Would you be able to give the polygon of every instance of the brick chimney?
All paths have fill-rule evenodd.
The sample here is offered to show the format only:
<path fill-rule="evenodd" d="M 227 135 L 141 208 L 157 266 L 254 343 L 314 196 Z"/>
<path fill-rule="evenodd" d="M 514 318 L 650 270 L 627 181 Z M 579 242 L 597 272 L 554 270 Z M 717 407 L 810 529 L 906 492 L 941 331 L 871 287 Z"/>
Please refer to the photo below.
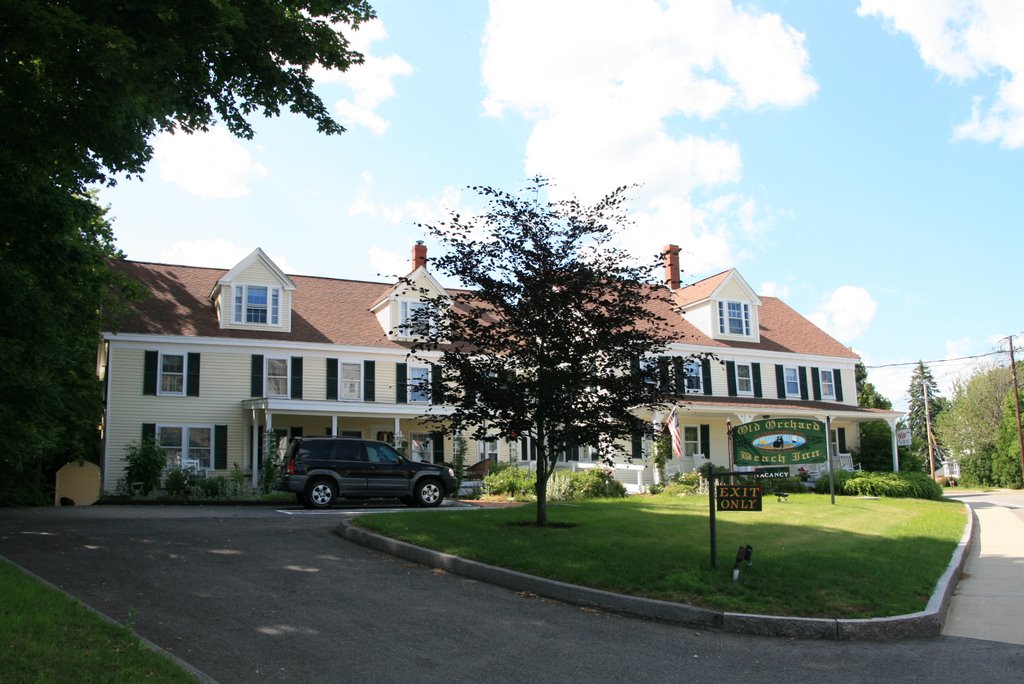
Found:
<path fill-rule="evenodd" d="M 670 290 L 674 290 L 679 288 L 681 284 L 680 277 L 679 257 L 680 249 L 678 245 L 670 244 L 663 247 L 663 253 L 665 273 L 665 283 Z"/>
<path fill-rule="evenodd" d="M 412 258 L 411 262 L 412 270 L 414 271 L 421 266 L 426 267 L 427 261 L 427 248 L 421 239 L 414 244 L 412 251 Z"/>

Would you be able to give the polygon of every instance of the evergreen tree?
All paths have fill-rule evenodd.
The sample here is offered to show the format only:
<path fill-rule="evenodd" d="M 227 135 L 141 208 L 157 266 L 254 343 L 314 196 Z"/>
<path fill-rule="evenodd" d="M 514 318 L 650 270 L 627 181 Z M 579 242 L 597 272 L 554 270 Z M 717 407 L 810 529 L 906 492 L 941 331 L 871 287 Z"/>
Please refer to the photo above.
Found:
<path fill-rule="evenodd" d="M 913 442 L 911 449 L 923 463 L 924 469 L 930 472 L 929 439 L 927 424 L 930 418 L 934 438 L 934 424 L 945 408 L 947 403 L 942 397 L 930 369 L 920 360 L 913 373 L 908 391 L 910 398 L 908 417 L 908 424 L 912 434 Z M 934 460 L 936 469 L 941 461 L 941 447 L 935 442 Z"/>

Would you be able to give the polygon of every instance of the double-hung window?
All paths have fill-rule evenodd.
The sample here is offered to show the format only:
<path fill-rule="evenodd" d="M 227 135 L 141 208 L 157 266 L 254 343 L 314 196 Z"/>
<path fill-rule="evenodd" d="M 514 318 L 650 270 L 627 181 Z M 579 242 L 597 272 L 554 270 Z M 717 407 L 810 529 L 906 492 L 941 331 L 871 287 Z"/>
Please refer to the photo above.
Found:
<path fill-rule="evenodd" d="M 427 367 L 410 366 L 408 370 L 408 400 L 410 403 L 415 402 L 429 402 L 431 386 L 430 369 Z"/>
<path fill-rule="evenodd" d="M 435 324 L 430 306 L 426 302 L 407 300 L 400 302 L 399 335 L 406 337 L 418 337 L 432 332 Z"/>
<path fill-rule="evenodd" d="M 688 392 L 698 393 L 703 391 L 702 386 L 702 363 L 698 360 L 691 360 L 686 363 L 685 370 L 686 379 L 685 380 L 685 387 Z"/>
<path fill-rule="evenodd" d="M 719 317 L 719 332 L 723 334 L 751 336 L 750 314 L 750 304 L 734 301 L 718 301 Z"/>
<path fill-rule="evenodd" d="M 737 362 L 735 365 L 736 377 L 736 386 L 738 394 L 745 394 L 752 395 L 754 392 L 752 366 L 748 363 L 741 363 Z"/>
<path fill-rule="evenodd" d="M 682 436 L 683 456 L 692 457 L 695 455 L 704 453 L 701 447 L 700 440 L 700 432 L 698 426 L 683 426 Z"/>
<path fill-rule="evenodd" d="M 822 369 L 820 372 L 820 385 L 822 398 L 829 399 L 835 399 L 835 388 L 833 375 L 833 371 Z"/>
<path fill-rule="evenodd" d="M 250 285 L 234 285 L 234 309 L 233 322 L 238 323 L 266 325 L 278 325 L 280 318 L 280 289 L 266 286 Z"/>
<path fill-rule="evenodd" d="M 783 373 L 784 373 L 785 393 L 786 397 L 800 397 L 799 371 L 797 367 L 785 367 Z"/>
<path fill-rule="evenodd" d="M 160 354 L 159 395 L 185 395 L 185 355 L 179 354 Z"/>
<path fill-rule="evenodd" d="M 339 369 L 340 374 L 339 383 L 339 398 L 343 400 L 362 400 L 362 363 L 353 363 L 339 362 Z"/>
<path fill-rule="evenodd" d="M 478 440 L 478 458 L 481 462 L 487 460 L 493 462 L 497 462 L 498 458 L 498 440 Z"/>
<path fill-rule="evenodd" d="M 195 469 L 213 469 L 213 430 L 211 426 L 189 425 L 158 425 L 157 430 L 157 443 L 164 452 L 169 466 L 174 466 Z"/>
<path fill-rule="evenodd" d="M 286 358 L 266 358 L 266 393 L 268 397 L 289 397 L 289 360 Z"/>

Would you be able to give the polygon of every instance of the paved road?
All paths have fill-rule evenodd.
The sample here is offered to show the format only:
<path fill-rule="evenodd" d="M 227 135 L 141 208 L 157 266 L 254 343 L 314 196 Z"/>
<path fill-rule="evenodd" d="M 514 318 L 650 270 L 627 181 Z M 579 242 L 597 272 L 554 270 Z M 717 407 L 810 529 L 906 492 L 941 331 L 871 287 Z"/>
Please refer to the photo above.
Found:
<path fill-rule="evenodd" d="M 897 642 L 828 642 L 784 640 L 707 632 L 595 612 L 528 596 L 392 559 L 339 539 L 332 531 L 345 510 L 320 514 L 259 508 L 93 507 L 85 508 L 0 510 L 0 554 L 60 587 L 121 622 L 133 614 L 137 632 L 221 682 L 513 682 L 541 680 L 555 682 L 694 681 L 874 682 L 880 680 L 919 682 L 1002 682 L 1019 680 L 1024 659 L 1023 646 L 949 636 Z"/>

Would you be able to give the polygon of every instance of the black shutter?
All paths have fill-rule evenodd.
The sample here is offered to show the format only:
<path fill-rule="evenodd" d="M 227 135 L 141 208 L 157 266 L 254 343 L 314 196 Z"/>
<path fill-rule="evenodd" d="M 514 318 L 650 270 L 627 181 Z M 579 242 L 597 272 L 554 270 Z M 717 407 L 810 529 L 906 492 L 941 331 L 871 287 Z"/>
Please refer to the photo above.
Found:
<path fill-rule="evenodd" d="M 775 369 L 777 388 L 777 394 L 779 399 L 786 399 L 786 390 L 784 366 L 776 364 Z"/>
<path fill-rule="evenodd" d="M 407 363 L 396 363 L 396 393 L 395 402 L 402 404 L 407 403 L 408 396 Z"/>
<path fill-rule="evenodd" d="M 811 373 L 812 385 L 814 400 L 819 402 L 822 398 L 821 391 L 820 373 L 818 367 L 811 367 Z"/>
<path fill-rule="evenodd" d="M 264 361 L 263 355 L 254 354 L 251 358 L 251 397 L 263 397 L 263 383 Z"/>
<path fill-rule="evenodd" d="M 631 454 L 632 458 L 637 459 L 642 459 L 642 435 L 639 433 L 633 433 L 632 435 Z"/>
<path fill-rule="evenodd" d="M 291 382 L 290 395 L 292 399 L 303 399 L 303 357 L 291 357 Z"/>
<path fill-rule="evenodd" d="M 806 367 L 801 366 L 799 369 L 799 376 L 800 394 L 802 400 L 808 400 L 809 396 L 808 392 Z"/>
<path fill-rule="evenodd" d="M 710 459 L 710 428 L 709 424 L 700 424 L 699 428 L 700 442 L 700 448 L 704 456 Z"/>
<path fill-rule="evenodd" d="M 667 393 L 671 392 L 670 358 L 666 356 L 660 356 L 657 358 L 658 378 L 658 386 L 661 391 Z"/>
<path fill-rule="evenodd" d="M 365 360 L 363 364 L 363 400 L 367 402 L 375 402 L 375 361 L 369 360 Z"/>
<path fill-rule="evenodd" d="M 755 397 L 762 398 L 762 387 L 760 363 L 752 363 L 752 369 L 754 392 Z"/>
<path fill-rule="evenodd" d="M 833 378 L 835 394 L 835 397 L 838 402 L 844 401 L 843 394 L 840 369 L 833 369 Z"/>
<path fill-rule="evenodd" d="M 674 372 L 674 376 L 675 394 L 682 396 L 686 394 L 686 365 L 684 359 L 680 357 L 673 357 L 672 361 Z"/>
<path fill-rule="evenodd" d="M 443 391 L 441 365 L 433 363 L 430 366 L 430 379 L 431 383 L 430 394 L 430 399 L 432 404 L 442 404 L 444 400 Z"/>
<path fill-rule="evenodd" d="M 838 449 L 839 453 L 847 453 L 846 434 L 845 428 L 837 428 L 837 437 Z"/>
<path fill-rule="evenodd" d="M 187 362 L 186 396 L 199 396 L 200 392 L 200 353 L 187 353 Z"/>
<path fill-rule="evenodd" d="M 152 423 L 144 423 L 142 426 L 141 438 L 143 443 L 147 442 L 156 443 L 156 424 Z"/>
<path fill-rule="evenodd" d="M 326 361 L 326 400 L 337 400 L 339 395 L 338 388 L 338 383 L 339 367 L 338 360 L 333 358 L 328 358 Z"/>
<path fill-rule="evenodd" d="M 158 351 L 145 351 L 144 362 L 144 370 L 143 395 L 156 395 L 157 391 L 158 371 Z"/>
<path fill-rule="evenodd" d="M 445 455 L 444 444 L 444 433 L 436 432 L 431 435 L 433 458 L 433 463 L 443 463 Z"/>
<path fill-rule="evenodd" d="M 631 375 L 634 379 L 638 378 L 641 374 L 641 367 L 640 360 L 638 356 L 633 356 L 630 361 L 630 369 Z"/>
<path fill-rule="evenodd" d="M 701 362 L 703 394 L 708 395 L 712 395 L 712 383 L 710 359 L 704 357 Z"/>
<path fill-rule="evenodd" d="M 735 362 L 731 361 L 727 361 L 726 364 L 727 379 L 728 395 L 733 397 L 737 396 L 737 386 L 735 374 L 736 369 L 735 366 Z"/>
<path fill-rule="evenodd" d="M 225 470 L 227 467 L 227 451 L 228 439 L 227 435 L 228 429 L 228 425 L 215 425 L 214 432 L 214 468 L 218 470 Z"/>

